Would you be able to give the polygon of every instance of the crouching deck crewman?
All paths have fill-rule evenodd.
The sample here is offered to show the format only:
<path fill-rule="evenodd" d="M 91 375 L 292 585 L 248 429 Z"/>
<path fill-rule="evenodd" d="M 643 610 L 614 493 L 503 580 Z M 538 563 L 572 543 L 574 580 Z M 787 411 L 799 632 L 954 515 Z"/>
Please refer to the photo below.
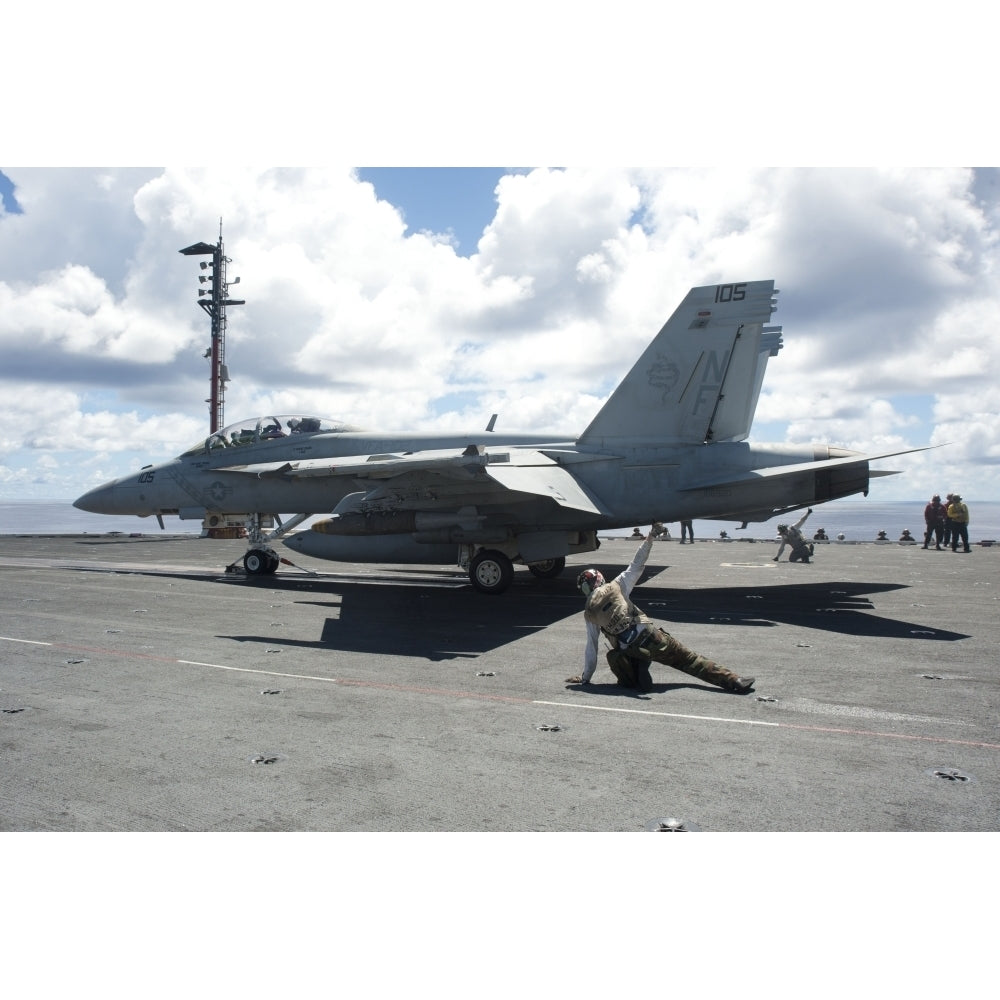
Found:
<path fill-rule="evenodd" d="M 742 677 L 685 647 L 666 631 L 656 626 L 631 600 L 629 596 L 643 569 L 650 552 L 653 539 L 661 526 L 655 522 L 628 567 L 608 584 L 598 570 L 591 568 L 579 573 L 577 585 L 586 598 L 584 614 L 587 631 L 583 674 L 567 678 L 566 683 L 588 685 L 596 669 L 599 636 L 602 632 L 611 644 L 607 660 L 620 685 L 644 691 L 652 690 L 650 663 L 654 661 L 668 665 L 731 692 L 745 694 L 752 690 L 755 678 Z"/>
<path fill-rule="evenodd" d="M 806 542 L 800 530 L 806 519 L 812 512 L 812 508 L 808 508 L 805 514 L 794 524 L 790 526 L 779 524 L 777 530 L 782 540 L 778 551 L 772 561 L 778 561 L 786 545 L 791 547 L 789 562 L 801 561 L 808 564 L 814 552 L 814 544 Z"/>

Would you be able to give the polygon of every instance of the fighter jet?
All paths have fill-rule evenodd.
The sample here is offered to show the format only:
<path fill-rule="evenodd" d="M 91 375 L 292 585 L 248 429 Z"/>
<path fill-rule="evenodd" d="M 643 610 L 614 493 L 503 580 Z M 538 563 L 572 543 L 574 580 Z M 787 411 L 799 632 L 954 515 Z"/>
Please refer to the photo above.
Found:
<path fill-rule="evenodd" d="M 869 469 L 869 461 L 901 452 L 873 455 L 827 446 L 752 445 L 747 440 L 767 364 L 782 349 L 781 326 L 768 325 L 777 306 L 773 279 L 693 287 L 586 429 L 575 438 L 534 434 L 500 434 L 492 429 L 444 435 L 370 431 L 330 419 L 301 415 L 265 416 L 225 427 L 174 459 L 97 487 L 76 500 L 75 507 L 99 513 L 182 518 L 245 519 L 249 546 L 242 564 L 250 576 L 276 572 L 280 559 L 272 544 L 279 540 L 294 551 L 336 561 L 463 565 L 473 586 L 485 594 L 500 594 L 512 584 L 515 564 L 526 565 L 537 578 L 559 576 L 569 555 L 598 549 L 598 531 L 691 518 L 759 522 L 807 506 L 868 491 L 870 477 L 894 474 Z M 292 531 L 316 514 L 330 514 L 304 530 Z M 280 512 L 299 512 L 284 524 Z"/>

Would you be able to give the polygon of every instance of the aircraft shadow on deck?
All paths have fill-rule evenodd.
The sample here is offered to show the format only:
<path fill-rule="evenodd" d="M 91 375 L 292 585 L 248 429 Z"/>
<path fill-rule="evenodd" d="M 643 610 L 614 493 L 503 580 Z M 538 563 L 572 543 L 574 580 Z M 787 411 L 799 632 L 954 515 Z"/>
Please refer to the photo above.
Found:
<path fill-rule="evenodd" d="M 905 585 L 890 583 L 839 582 L 801 583 L 770 586 L 703 588 L 693 590 L 644 586 L 636 601 L 651 618 L 668 622 L 714 624 L 757 627 L 774 627 L 785 624 L 856 636 L 942 641 L 956 641 L 970 636 L 943 628 L 934 620 L 912 622 L 881 616 L 870 596 L 905 589 Z"/>
<path fill-rule="evenodd" d="M 541 631 L 555 623 L 579 614 L 580 608 L 575 601 L 567 602 L 565 588 L 551 585 L 516 587 L 501 596 L 484 596 L 468 585 L 445 588 L 414 584 L 350 583 L 325 581 L 308 585 L 313 597 L 296 597 L 296 604 L 311 605 L 327 613 L 318 640 L 298 639 L 267 635 L 235 635 L 225 636 L 240 642 L 254 642 L 385 655 L 415 657 L 436 661 L 467 658 L 471 659 Z"/>
<path fill-rule="evenodd" d="M 434 661 L 476 657 L 571 618 L 580 618 L 579 639 L 583 641 L 582 603 L 568 574 L 558 580 L 538 581 L 525 575 L 503 596 L 484 596 L 468 585 L 426 586 L 422 580 L 411 583 L 349 582 L 328 579 L 296 580 L 285 585 L 298 594 L 297 604 L 311 604 L 328 613 L 317 639 L 297 639 L 274 635 L 229 635 L 232 640 L 386 655 L 417 657 Z M 880 616 L 871 598 L 877 594 L 903 589 L 905 585 L 885 583 L 827 582 L 759 586 L 683 589 L 644 585 L 633 594 L 637 603 L 655 622 L 685 638 L 684 625 L 694 623 L 770 629 L 784 624 L 855 636 L 941 641 L 969 638 L 965 634 L 943 629 L 933 620 L 911 622 Z M 279 590 L 281 577 L 266 579 L 267 587 Z"/>

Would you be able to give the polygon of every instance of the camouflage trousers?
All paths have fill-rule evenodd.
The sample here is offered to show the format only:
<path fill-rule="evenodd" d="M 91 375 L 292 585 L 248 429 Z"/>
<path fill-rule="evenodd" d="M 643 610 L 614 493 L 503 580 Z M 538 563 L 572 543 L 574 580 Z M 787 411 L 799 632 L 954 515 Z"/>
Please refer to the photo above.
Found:
<path fill-rule="evenodd" d="M 663 629 L 649 626 L 639 639 L 628 646 L 609 650 L 607 654 L 607 660 L 620 685 L 646 691 L 651 690 L 652 682 L 649 669 L 650 662 L 658 662 L 672 667 L 706 682 L 731 691 L 738 675 L 724 667 L 690 650 Z"/>

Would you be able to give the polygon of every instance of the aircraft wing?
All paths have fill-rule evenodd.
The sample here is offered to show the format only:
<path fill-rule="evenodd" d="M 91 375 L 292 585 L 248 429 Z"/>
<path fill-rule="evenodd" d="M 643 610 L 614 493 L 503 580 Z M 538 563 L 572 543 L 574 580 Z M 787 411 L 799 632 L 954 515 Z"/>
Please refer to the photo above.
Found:
<path fill-rule="evenodd" d="M 730 522 L 742 522 L 742 527 L 746 527 L 748 523 L 762 523 L 777 517 L 786 516 L 794 512 L 815 505 L 817 501 L 810 501 L 790 505 L 770 506 L 755 508 L 735 509 L 726 513 L 703 518 L 707 520 L 714 520 Z M 869 477 L 876 477 L 899 474 L 899 471 L 888 471 L 874 470 L 869 472 Z"/>
<path fill-rule="evenodd" d="M 873 461 L 879 459 L 928 450 L 933 446 L 872 455 L 861 453 L 830 459 L 747 470 L 736 475 L 730 474 L 689 483 L 679 489 L 682 493 L 696 490 L 728 488 L 758 483 L 766 479 L 776 479 L 793 476 Z M 876 470 L 868 472 L 868 476 L 875 476 L 895 474 L 891 472 L 881 472 Z"/>
<path fill-rule="evenodd" d="M 889 470 L 870 470 L 869 461 L 929 449 L 918 448 L 876 455 L 857 453 L 826 459 L 774 466 L 698 480 L 680 488 L 680 492 L 704 491 L 715 512 L 709 515 L 701 515 L 707 519 L 743 522 L 744 528 L 748 522 L 760 522 L 855 492 L 867 492 L 870 479 L 897 474 Z M 804 493 L 813 497 L 789 504 L 790 496 Z M 732 506 L 725 507 L 727 498 Z"/>
<path fill-rule="evenodd" d="M 603 505 L 560 462 L 538 450 L 510 448 L 491 452 L 480 446 L 470 446 L 461 453 L 453 449 L 420 451 L 406 454 L 387 454 L 227 467 L 219 471 L 238 472 L 263 478 L 277 477 L 291 479 L 325 477 L 348 477 L 367 489 L 366 500 L 395 501 L 401 506 L 431 508 L 439 501 L 450 506 L 457 502 L 470 502 L 473 496 L 480 502 L 519 502 L 544 497 L 564 507 L 595 515 L 607 513 Z"/>
<path fill-rule="evenodd" d="M 561 506 L 596 515 L 607 513 L 593 495 L 582 486 L 567 470 L 553 463 L 546 466 L 494 465 L 487 468 L 487 474 L 506 490 L 550 498 Z"/>

